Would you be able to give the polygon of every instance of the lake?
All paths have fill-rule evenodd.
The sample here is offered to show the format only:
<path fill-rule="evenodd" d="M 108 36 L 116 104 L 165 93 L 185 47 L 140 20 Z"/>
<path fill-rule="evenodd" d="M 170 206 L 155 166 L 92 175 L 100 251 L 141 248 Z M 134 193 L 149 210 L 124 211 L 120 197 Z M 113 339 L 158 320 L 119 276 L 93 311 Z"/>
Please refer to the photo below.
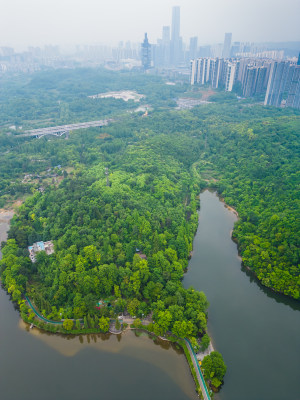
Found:
<path fill-rule="evenodd" d="M 209 308 L 208 329 L 216 351 L 221 352 L 228 368 L 225 378 L 225 383 L 216 399 L 221 400 L 267 400 L 300 399 L 300 303 L 277 294 L 263 287 L 253 276 L 242 267 L 236 244 L 231 239 L 231 233 L 234 223 L 237 219 L 236 215 L 225 207 L 214 192 L 205 191 L 201 193 L 200 200 L 199 226 L 194 242 L 194 250 L 184 282 L 186 288 L 193 285 L 195 289 L 204 291 L 210 304 Z"/>

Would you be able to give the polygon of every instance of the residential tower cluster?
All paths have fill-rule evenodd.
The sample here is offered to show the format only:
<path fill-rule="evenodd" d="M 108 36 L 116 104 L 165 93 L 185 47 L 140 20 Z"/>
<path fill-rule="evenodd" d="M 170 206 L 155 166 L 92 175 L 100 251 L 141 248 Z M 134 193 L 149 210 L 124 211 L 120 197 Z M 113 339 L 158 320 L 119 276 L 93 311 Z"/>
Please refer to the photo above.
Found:
<path fill-rule="evenodd" d="M 208 84 L 213 88 L 223 88 L 227 91 L 232 91 L 233 89 L 243 97 L 251 97 L 259 95 L 264 96 L 264 105 L 286 106 L 300 109 L 300 54 L 297 62 L 270 59 L 266 58 L 198 58 L 190 61 L 190 85 L 203 85 Z"/>

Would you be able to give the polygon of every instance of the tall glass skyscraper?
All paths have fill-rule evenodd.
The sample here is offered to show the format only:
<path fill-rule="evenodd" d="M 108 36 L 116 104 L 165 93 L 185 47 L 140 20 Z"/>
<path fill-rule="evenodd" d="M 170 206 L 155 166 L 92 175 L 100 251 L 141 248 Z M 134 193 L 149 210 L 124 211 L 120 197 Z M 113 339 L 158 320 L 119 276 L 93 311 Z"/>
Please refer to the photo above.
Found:
<path fill-rule="evenodd" d="M 180 62 L 181 58 L 181 51 L 180 30 L 180 7 L 175 5 L 172 9 L 172 17 L 171 38 L 171 60 L 172 64 L 176 66 Z"/>

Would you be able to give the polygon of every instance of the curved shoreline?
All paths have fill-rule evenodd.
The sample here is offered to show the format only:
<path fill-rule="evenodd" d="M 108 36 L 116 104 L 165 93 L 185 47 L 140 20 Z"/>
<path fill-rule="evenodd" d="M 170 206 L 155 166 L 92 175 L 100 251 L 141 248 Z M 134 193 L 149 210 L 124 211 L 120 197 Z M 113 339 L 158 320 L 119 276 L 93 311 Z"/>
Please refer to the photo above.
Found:
<path fill-rule="evenodd" d="M 105 334 L 120 334 L 126 331 L 128 328 L 119 332 L 105 332 L 105 333 L 98 328 L 91 328 L 79 330 L 73 329 L 70 331 L 61 328 L 63 324 L 63 320 L 59 321 L 53 321 L 46 318 L 41 315 L 32 304 L 26 293 L 24 296 L 28 304 L 38 319 L 37 321 L 32 320 L 32 321 L 23 318 L 19 309 L 20 318 L 31 327 L 35 327 L 40 330 L 54 334 L 71 335 L 83 335 L 104 333 Z M 198 372 L 194 365 L 195 361 L 200 371 L 197 359 L 195 354 L 190 354 L 190 358 L 188 357 L 186 352 L 191 353 L 191 351 L 185 342 L 186 339 L 177 338 L 174 342 L 166 337 L 160 337 L 151 332 L 146 329 L 141 328 L 129 327 L 129 329 L 136 330 L 143 330 L 149 334 L 161 340 L 178 343 L 183 349 L 193 377 L 196 385 L 196 390 L 198 394 L 202 393 L 205 400 L 210 400 L 207 387 L 205 386 L 204 379 L 201 372 Z M 3 235 L 4 241 L 6 241 L 8 232 L 10 227 L 10 221 L 16 211 L 3 208 L 0 212 L 0 227 L 4 223 Z M 1 213 L 5 219 L 1 221 Z M 198 226 L 195 231 L 194 236 L 196 235 Z M 0 260 L 2 255 L 0 250 Z"/>

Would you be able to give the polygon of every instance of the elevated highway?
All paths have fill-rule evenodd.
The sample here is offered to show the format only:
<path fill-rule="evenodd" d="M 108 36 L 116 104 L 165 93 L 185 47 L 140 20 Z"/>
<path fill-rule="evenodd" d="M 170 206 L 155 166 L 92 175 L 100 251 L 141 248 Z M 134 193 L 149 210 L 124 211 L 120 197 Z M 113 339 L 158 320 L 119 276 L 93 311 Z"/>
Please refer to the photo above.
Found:
<path fill-rule="evenodd" d="M 41 128 L 30 130 L 25 131 L 25 133 L 23 134 L 18 135 L 18 137 L 34 137 L 39 138 L 43 137 L 47 135 L 61 136 L 64 134 L 74 130 L 83 129 L 94 127 L 100 127 L 108 125 L 108 123 L 114 121 L 111 119 L 107 119 L 105 120 L 93 121 L 73 124 L 57 126 L 53 127 Z"/>

